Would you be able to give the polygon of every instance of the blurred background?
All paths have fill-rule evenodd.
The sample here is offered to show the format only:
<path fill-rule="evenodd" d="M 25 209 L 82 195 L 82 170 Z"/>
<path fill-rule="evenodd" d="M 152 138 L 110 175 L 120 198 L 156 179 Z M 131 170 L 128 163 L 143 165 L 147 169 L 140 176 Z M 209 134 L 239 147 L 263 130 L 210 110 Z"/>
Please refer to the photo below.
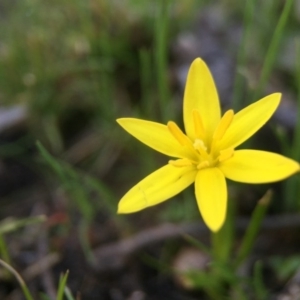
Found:
<path fill-rule="evenodd" d="M 212 292 L 215 286 L 209 284 L 211 277 L 205 277 L 211 258 L 201 247 L 209 244 L 209 234 L 200 217 L 192 187 L 169 201 L 135 214 L 116 215 L 118 202 L 127 190 L 149 173 L 166 163 L 168 159 L 137 141 L 120 128 L 114 120 L 121 117 L 134 117 L 165 123 L 172 119 L 182 126 L 182 100 L 187 71 L 192 61 L 200 55 L 208 64 L 215 79 L 223 111 L 231 107 L 236 111 L 272 92 L 283 92 L 282 102 L 275 116 L 250 141 L 252 148 L 277 152 L 300 161 L 300 123 L 297 112 L 300 105 L 300 1 L 284 1 L 228 0 L 220 1 L 188 0 L 184 1 L 110 0 L 12 0 L 0 2 L 0 256 L 20 273 L 36 299 L 55 299 L 60 274 L 69 270 L 68 286 L 76 299 L 132 300 L 253 299 L 299 299 L 300 245 L 300 218 L 298 214 L 300 206 L 299 175 L 280 183 L 256 186 L 230 182 L 229 199 L 235 206 L 235 234 L 226 250 L 233 255 L 258 200 L 271 188 L 273 196 L 253 249 L 234 274 L 216 294 Z M 0 267 L 0 299 L 13 300 L 24 299 L 17 281 L 6 269 Z M 191 268 L 198 272 L 196 278 L 182 277 L 182 272 Z M 298 298 L 292 298 L 298 287 Z"/>

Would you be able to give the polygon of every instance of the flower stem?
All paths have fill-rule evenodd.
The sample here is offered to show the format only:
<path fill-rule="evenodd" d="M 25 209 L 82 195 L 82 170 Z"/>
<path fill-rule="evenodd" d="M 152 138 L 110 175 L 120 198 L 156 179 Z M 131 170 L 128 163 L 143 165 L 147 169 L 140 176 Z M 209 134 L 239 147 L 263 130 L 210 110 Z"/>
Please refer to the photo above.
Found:
<path fill-rule="evenodd" d="M 214 258 L 214 260 L 218 263 L 227 264 L 230 256 L 234 239 L 234 225 L 235 205 L 234 201 L 228 201 L 228 204 L 226 220 L 222 228 L 217 232 L 212 233 L 211 239 L 212 245 L 212 250 Z"/>

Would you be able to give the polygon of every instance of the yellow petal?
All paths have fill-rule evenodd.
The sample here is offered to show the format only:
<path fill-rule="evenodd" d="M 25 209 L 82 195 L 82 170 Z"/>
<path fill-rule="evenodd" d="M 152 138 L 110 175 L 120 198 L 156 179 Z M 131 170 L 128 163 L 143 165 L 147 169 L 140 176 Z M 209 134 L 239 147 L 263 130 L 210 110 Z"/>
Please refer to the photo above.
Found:
<path fill-rule="evenodd" d="M 121 118 L 116 121 L 128 132 L 136 138 L 148 146 L 164 154 L 172 157 L 185 158 L 189 158 L 194 159 L 194 157 L 187 148 L 180 145 L 179 143 L 170 132 L 167 126 L 159 123 L 137 119 L 131 118 Z"/>
<path fill-rule="evenodd" d="M 217 168 L 207 168 L 199 171 L 196 177 L 195 184 L 195 189 L 197 201 L 199 209 L 204 221 L 211 230 L 215 232 L 219 230 L 222 226 L 225 220 L 226 215 L 227 203 L 227 188 L 225 178 L 221 171 Z"/>
<path fill-rule="evenodd" d="M 184 104 L 183 108 L 185 129 L 187 134 L 192 140 L 196 139 L 195 126 L 193 116 L 193 110 L 197 110 L 199 111 L 205 132 L 208 137 L 212 136 L 214 131 L 220 120 L 220 106 L 217 92 L 213 78 L 206 64 L 199 58 L 197 58 L 192 63 L 188 73 L 184 96 Z"/>
<path fill-rule="evenodd" d="M 265 183 L 278 181 L 284 179 L 293 174 L 299 171 L 299 165 L 296 161 L 275 153 L 255 150 L 236 150 L 233 157 L 219 164 L 220 170 L 224 173 L 225 177 L 235 181 L 249 183 Z"/>
<path fill-rule="evenodd" d="M 218 144 L 218 147 L 221 149 L 230 148 L 228 147 L 234 148 L 241 144 L 255 133 L 259 129 L 266 123 L 273 114 L 280 103 L 281 93 L 274 93 L 248 106 L 236 114 L 235 115 L 231 124 L 221 140 Z"/>
<path fill-rule="evenodd" d="M 174 196 L 186 188 L 195 181 L 196 172 L 195 166 L 181 167 L 177 167 L 169 164 L 152 173 L 137 184 L 126 193 L 119 203 L 118 209 L 118 213 L 132 213 L 160 203 Z"/>

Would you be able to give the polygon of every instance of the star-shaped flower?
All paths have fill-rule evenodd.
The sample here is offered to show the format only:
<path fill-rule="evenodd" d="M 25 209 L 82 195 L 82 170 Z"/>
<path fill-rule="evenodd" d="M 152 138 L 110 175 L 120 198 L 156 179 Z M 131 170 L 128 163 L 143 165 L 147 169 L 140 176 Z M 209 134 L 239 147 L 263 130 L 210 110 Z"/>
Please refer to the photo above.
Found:
<path fill-rule="evenodd" d="M 248 106 L 236 114 L 232 110 L 228 110 L 221 119 L 219 99 L 212 76 L 207 66 L 201 59 L 197 58 L 193 61 L 188 74 L 184 95 L 183 112 L 185 134 L 172 120 L 165 125 L 154 122 L 131 118 L 123 118 L 116 120 L 124 129 L 136 138 L 150 147 L 164 154 L 178 159 L 169 161 L 168 164 L 157 170 L 145 178 L 128 191 L 119 202 L 118 213 L 132 213 L 160 203 L 174 196 L 195 182 L 195 193 L 199 209 L 204 221 L 212 231 L 218 231 L 225 221 L 227 205 L 227 190 L 226 179 L 247 183 L 265 183 L 279 181 L 300 170 L 297 162 L 276 153 L 254 150 L 236 150 L 234 149 L 250 137 L 268 121 L 280 103 L 281 94 L 276 92 Z"/>

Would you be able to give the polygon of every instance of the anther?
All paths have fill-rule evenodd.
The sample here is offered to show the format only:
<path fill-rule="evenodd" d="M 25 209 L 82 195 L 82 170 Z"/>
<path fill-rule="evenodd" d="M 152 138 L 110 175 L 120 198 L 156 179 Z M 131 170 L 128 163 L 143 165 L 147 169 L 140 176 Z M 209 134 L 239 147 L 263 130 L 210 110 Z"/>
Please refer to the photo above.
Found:
<path fill-rule="evenodd" d="M 169 162 L 168 163 L 176 167 L 183 167 L 192 165 L 192 163 L 189 159 L 183 158 L 184 159 L 173 160 L 169 160 Z"/>
<path fill-rule="evenodd" d="M 177 125 L 177 124 L 172 121 L 169 121 L 167 124 L 167 126 L 170 132 L 182 146 L 184 146 L 188 144 L 191 144 L 191 141 L 189 139 L 181 130 Z"/>
<path fill-rule="evenodd" d="M 209 165 L 210 165 L 208 161 L 203 161 L 197 165 L 197 169 L 200 169 L 198 170 L 209 167 Z"/>
<path fill-rule="evenodd" d="M 192 112 L 194 123 L 194 127 L 196 136 L 199 138 L 200 138 L 204 139 L 205 135 L 205 129 L 202 120 L 201 116 L 198 110 L 194 109 Z"/>
<path fill-rule="evenodd" d="M 228 149 L 222 150 L 220 152 L 220 156 L 219 154 L 218 161 L 221 162 L 222 162 L 230 158 L 234 155 L 234 149 L 232 148 L 226 148 Z"/>
<path fill-rule="evenodd" d="M 234 111 L 232 110 L 228 110 L 223 116 L 220 121 L 214 133 L 213 138 L 213 139 L 218 140 L 222 139 L 226 131 L 230 125 L 233 119 L 234 115 Z"/>
<path fill-rule="evenodd" d="M 202 158 L 206 159 L 208 157 L 207 148 L 202 140 L 198 139 L 196 139 L 193 145 L 195 149 L 199 152 L 202 157 Z"/>

